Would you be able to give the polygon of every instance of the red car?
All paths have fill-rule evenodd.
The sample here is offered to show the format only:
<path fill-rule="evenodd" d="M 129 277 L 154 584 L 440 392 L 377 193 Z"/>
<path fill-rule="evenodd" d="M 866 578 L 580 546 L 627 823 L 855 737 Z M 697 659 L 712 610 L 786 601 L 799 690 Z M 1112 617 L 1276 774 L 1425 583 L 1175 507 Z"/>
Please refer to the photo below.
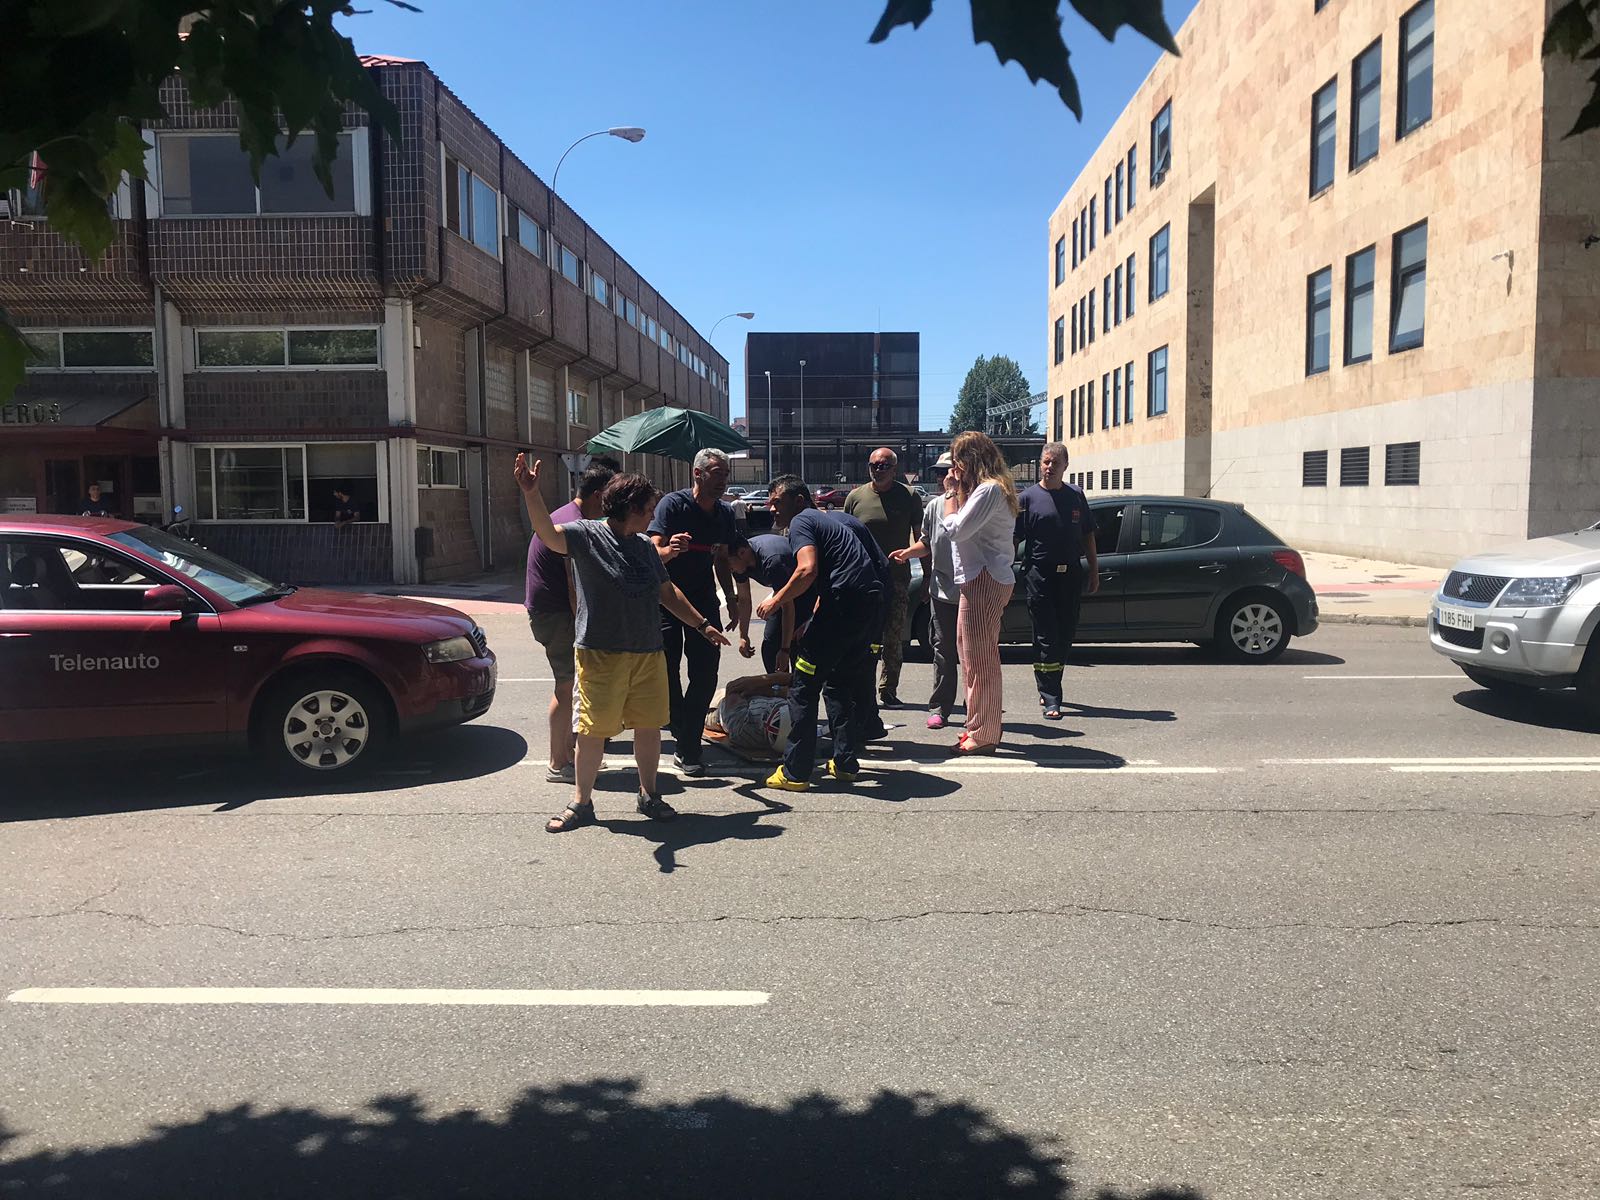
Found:
<path fill-rule="evenodd" d="M 447 607 L 411 600 L 278 585 L 167 530 L 99 517 L 0 517 L 0 750 L 34 745 L 140 741 L 170 748 L 212 744 L 248 746 L 292 774 L 349 772 L 374 760 L 391 739 L 480 717 L 493 703 L 497 666 L 484 634 L 470 617 Z"/>
<path fill-rule="evenodd" d="M 848 495 L 848 490 L 829 484 L 820 484 L 811 489 L 813 500 L 818 507 L 826 509 L 842 507 Z"/>

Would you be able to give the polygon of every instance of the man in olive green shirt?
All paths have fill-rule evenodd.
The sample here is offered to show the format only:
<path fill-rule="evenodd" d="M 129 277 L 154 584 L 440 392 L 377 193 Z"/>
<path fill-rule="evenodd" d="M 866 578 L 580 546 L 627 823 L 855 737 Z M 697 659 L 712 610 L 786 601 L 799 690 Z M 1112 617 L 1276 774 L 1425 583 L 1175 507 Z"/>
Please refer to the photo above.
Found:
<path fill-rule="evenodd" d="M 869 457 L 870 482 L 852 490 L 844 502 L 843 511 L 861 521 L 872 534 L 885 555 L 915 543 L 921 525 L 922 507 L 910 488 L 896 480 L 897 456 L 889 447 L 879 447 Z M 890 562 L 892 587 L 881 651 L 882 669 L 879 690 L 880 704 L 885 707 L 901 704 L 897 692 L 901 668 L 910 574 L 909 564 Z"/>

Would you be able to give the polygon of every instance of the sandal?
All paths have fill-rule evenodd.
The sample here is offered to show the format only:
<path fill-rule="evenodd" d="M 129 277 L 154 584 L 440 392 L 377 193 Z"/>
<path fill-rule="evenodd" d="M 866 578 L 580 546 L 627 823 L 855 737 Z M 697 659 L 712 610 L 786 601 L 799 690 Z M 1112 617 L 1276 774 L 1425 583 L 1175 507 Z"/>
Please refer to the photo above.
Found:
<path fill-rule="evenodd" d="M 678 814 L 674 808 L 658 796 L 651 795 L 640 790 L 636 803 L 636 808 L 638 812 L 654 820 L 668 821 L 674 819 Z"/>
<path fill-rule="evenodd" d="M 1061 706 L 1052 704 L 1046 707 L 1043 713 L 1044 719 L 1052 721 L 1059 721 L 1063 719 L 1063 715 Z"/>
<path fill-rule="evenodd" d="M 955 747 L 955 753 L 962 756 L 981 755 L 991 755 L 996 753 L 998 749 L 997 745 L 978 746 L 963 735 Z"/>
<path fill-rule="evenodd" d="M 566 832 L 597 822 L 592 802 L 581 803 L 572 802 L 561 813 L 549 819 L 545 826 L 546 833 L 559 833 Z"/>

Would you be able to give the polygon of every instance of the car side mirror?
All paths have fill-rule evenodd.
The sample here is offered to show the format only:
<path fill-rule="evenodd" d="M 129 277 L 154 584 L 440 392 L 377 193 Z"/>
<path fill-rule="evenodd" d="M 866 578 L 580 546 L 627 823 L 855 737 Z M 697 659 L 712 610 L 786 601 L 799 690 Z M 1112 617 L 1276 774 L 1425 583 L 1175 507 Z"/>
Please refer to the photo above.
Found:
<path fill-rule="evenodd" d="M 175 584 L 162 584 L 151 588 L 143 594 L 143 608 L 152 611 L 169 611 L 190 612 L 195 611 L 196 606 L 192 594 L 185 589 Z"/>

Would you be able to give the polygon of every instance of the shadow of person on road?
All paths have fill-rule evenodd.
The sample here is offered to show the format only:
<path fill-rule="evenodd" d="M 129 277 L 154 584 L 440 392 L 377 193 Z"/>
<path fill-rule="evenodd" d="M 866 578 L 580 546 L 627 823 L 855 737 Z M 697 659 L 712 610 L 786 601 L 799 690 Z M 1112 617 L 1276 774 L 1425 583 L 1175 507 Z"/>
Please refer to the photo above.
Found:
<path fill-rule="evenodd" d="M 653 856 L 661 872 L 670 874 L 680 869 L 679 852 L 697 846 L 710 845 L 729 840 L 744 841 L 764 840 L 780 836 L 786 828 L 778 824 L 759 824 L 763 818 L 791 810 L 790 805 L 763 800 L 765 811 L 707 814 L 680 810 L 677 819 L 665 822 L 644 819 L 598 820 L 597 824 L 611 833 L 639 838 L 656 843 Z"/>
<path fill-rule="evenodd" d="M 58 754 L 33 745 L 15 767 L 0 760 L 6 783 L 0 794 L 0 822 L 91 816 L 203 805 L 220 813 L 265 800 L 323 795 L 373 794 L 436 783 L 457 783 L 485 777 L 524 761 L 529 745 L 519 733 L 498 726 L 469 724 L 398 743 L 382 758 L 355 776 L 304 771 L 304 777 L 283 779 L 247 755 L 170 748 L 162 754 L 118 752 Z"/>
<path fill-rule="evenodd" d="M 1113 719 L 1158 722 L 1170 722 L 1178 720 L 1176 714 L 1173 710 L 1155 709 L 1145 710 L 1095 706 L 1067 700 L 1063 704 L 1064 708 L 1071 710 L 1070 715 L 1094 719 Z"/>
<path fill-rule="evenodd" d="M 1483 689 L 1469 689 L 1456 693 L 1453 698 L 1457 705 L 1483 715 L 1547 729 L 1587 733 L 1600 732 L 1600 715 L 1586 708 L 1581 698 L 1573 690 L 1553 691 L 1529 688 L 1499 692 Z"/>
<path fill-rule="evenodd" d="M 647 1099 L 637 1078 L 599 1078 L 526 1089 L 502 1110 L 427 1110 L 416 1093 L 376 1098 L 354 1114 L 245 1103 L 192 1118 L 162 1120 L 134 1143 L 32 1151 L 3 1162 L 7 1196 L 70 1196 L 77 1200 L 169 1200 L 173 1197 L 223 1197 L 240 1200 L 292 1197 L 499 1197 L 688 1200 L 722 1196 L 798 1200 L 835 1196 L 1055 1200 L 1201 1200 L 1201 1193 L 1179 1187 L 1127 1192 L 1108 1187 L 1082 1190 L 1067 1174 L 1067 1152 L 1056 1135 L 1013 1130 L 970 1101 L 885 1089 L 860 1103 L 817 1092 L 769 1104 L 721 1093 L 691 1100 Z M 0 1119 L 0 1151 L 10 1136 Z"/>

